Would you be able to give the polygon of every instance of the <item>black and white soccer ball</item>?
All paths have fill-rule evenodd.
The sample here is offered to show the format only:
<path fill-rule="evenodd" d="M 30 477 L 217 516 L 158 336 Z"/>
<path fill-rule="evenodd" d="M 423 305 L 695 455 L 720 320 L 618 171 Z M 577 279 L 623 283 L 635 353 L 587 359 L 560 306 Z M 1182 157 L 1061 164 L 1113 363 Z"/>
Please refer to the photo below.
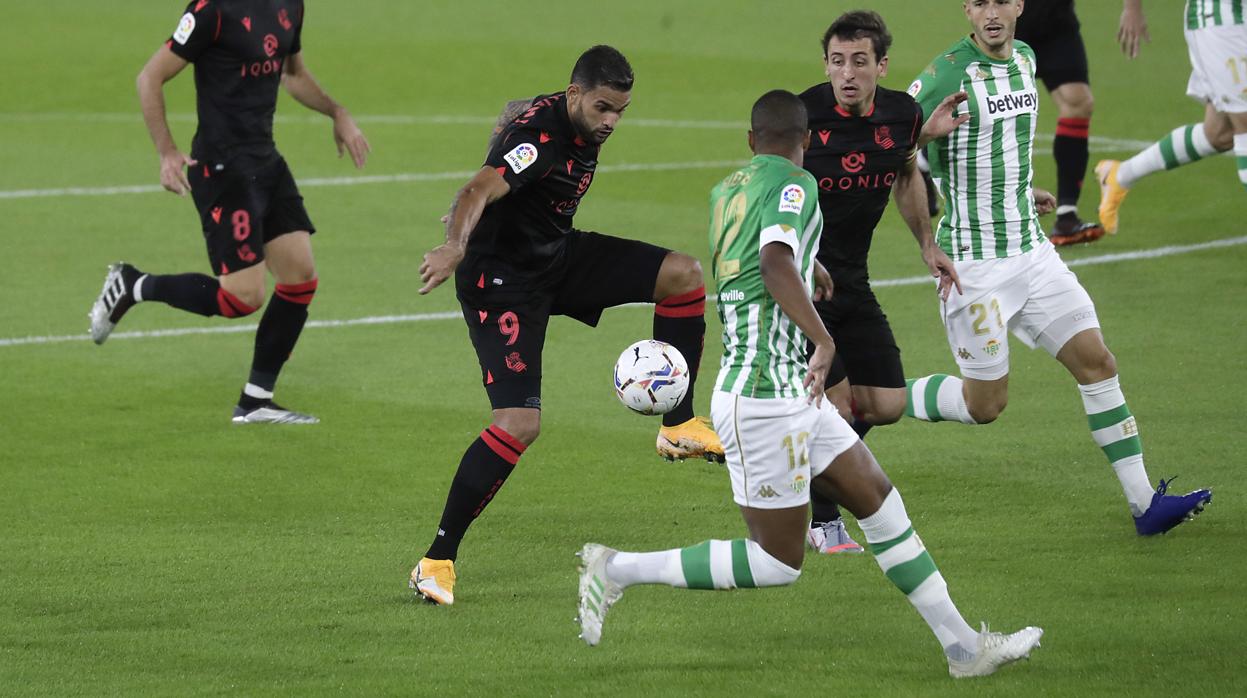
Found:
<path fill-rule="evenodd" d="M 614 384 L 616 393 L 621 402 L 630 409 L 644 415 L 665 414 L 680 404 L 688 390 L 690 382 L 688 365 L 684 357 L 674 346 L 658 340 L 647 339 L 636 342 L 623 351 L 614 367 Z"/>

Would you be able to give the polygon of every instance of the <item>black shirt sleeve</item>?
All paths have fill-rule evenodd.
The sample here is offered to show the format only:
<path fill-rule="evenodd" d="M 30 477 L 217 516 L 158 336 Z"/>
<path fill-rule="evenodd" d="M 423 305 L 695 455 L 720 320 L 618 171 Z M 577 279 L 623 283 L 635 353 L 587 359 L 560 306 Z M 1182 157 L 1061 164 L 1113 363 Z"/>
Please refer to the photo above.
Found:
<path fill-rule="evenodd" d="M 296 54 L 301 52 L 301 33 L 303 28 L 305 7 L 300 5 L 299 12 L 291 47 L 288 53 L 291 55 Z"/>
<path fill-rule="evenodd" d="M 541 179 L 560 159 L 555 142 L 536 128 L 526 127 L 515 127 L 506 130 L 491 149 L 486 158 L 485 165 L 495 168 L 507 182 L 513 192 L 532 182 Z"/>
<path fill-rule="evenodd" d="M 221 20 L 220 11 L 211 0 L 191 0 L 168 42 L 168 46 L 173 53 L 189 62 L 193 62 L 208 48 L 214 43 L 219 33 Z"/>

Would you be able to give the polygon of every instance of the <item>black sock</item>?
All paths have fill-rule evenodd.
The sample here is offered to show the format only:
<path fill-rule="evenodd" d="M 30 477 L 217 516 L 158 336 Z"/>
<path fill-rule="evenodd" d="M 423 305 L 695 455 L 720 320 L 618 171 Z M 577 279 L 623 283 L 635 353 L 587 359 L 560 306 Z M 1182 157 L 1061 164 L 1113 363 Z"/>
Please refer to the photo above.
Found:
<path fill-rule="evenodd" d="M 1053 145 L 1053 154 L 1057 165 L 1058 183 L 1057 199 L 1059 206 L 1076 206 L 1078 201 L 1089 160 L 1089 119 L 1062 118 L 1058 120 L 1057 133 Z"/>
<path fill-rule="evenodd" d="M 473 520 L 479 516 L 510 475 L 526 447 L 496 425 L 490 425 L 466 450 L 451 485 L 436 537 L 424 557 L 432 559 L 456 559 L 459 546 Z"/>
<path fill-rule="evenodd" d="M 860 418 L 855 416 L 850 424 L 851 427 L 858 436 L 864 440 L 865 436 L 871 429 L 873 425 Z"/>
<path fill-rule="evenodd" d="M 288 300 L 287 295 L 279 291 L 274 293 L 261 319 L 256 335 L 253 361 L 248 383 L 259 391 L 245 386 L 238 403 L 241 407 L 252 408 L 270 401 L 279 373 L 290 355 L 300 335 L 308 316 L 308 305 L 305 299 Z"/>
<path fill-rule="evenodd" d="M 810 496 L 812 516 L 811 519 L 811 527 L 820 524 L 836 520 L 841 518 L 841 514 L 835 502 L 811 488 Z"/>
<path fill-rule="evenodd" d="M 159 301 L 179 309 L 204 316 L 222 315 L 218 294 L 220 286 L 217 278 L 198 273 L 187 273 L 174 275 L 148 275 L 143 279 L 139 294 L 143 301 Z"/>
<path fill-rule="evenodd" d="M 683 355 L 688 364 L 690 372 L 690 384 L 684 399 L 675 409 L 663 415 L 663 426 L 675 426 L 691 420 L 694 415 L 694 390 L 703 348 L 706 325 L 704 316 L 705 298 L 704 286 L 693 291 L 665 298 L 656 304 L 653 322 L 653 338 L 672 345 Z"/>

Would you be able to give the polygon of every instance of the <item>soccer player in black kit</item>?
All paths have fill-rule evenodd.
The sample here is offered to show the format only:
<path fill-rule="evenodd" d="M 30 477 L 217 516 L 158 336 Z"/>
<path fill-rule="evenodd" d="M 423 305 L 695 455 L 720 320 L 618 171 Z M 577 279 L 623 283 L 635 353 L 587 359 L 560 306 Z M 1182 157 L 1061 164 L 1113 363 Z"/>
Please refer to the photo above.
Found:
<path fill-rule="evenodd" d="M 1057 219 L 1049 237 L 1055 246 L 1096 241 L 1105 235 L 1105 228 L 1098 222 L 1084 221 L 1079 217 L 1077 207 L 1089 159 L 1089 131 L 1094 102 L 1090 86 L 1087 56 L 1074 6 L 1074 0 L 1027 0 L 1017 22 L 1015 38 L 1028 44 L 1035 51 L 1037 75 L 1042 80 L 1059 112 L 1052 152 L 1057 165 Z"/>
<path fill-rule="evenodd" d="M 653 338 L 673 344 L 687 359 L 692 381 L 683 403 L 664 416 L 657 443 L 660 454 L 674 458 L 699 457 L 723 461 L 722 443 L 706 421 L 693 415 L 693 389 L 702 352 L 705 294 L 702 270 L 695 258 L 652 245 L 574 229 L 573 217 L 592 182 L 600 150 L 630 102 L 634 74 L 623 54 L 608 46 L 595 46 L 579 56 L 566 91 L 537 97 L 519 106 L 511 102 L 480 171 L 458 192 L 446 219 L 446 242 L 427 253 L 420 268 L 424 295 L 454 274 L 457 295 L 480 364 L 482 380 L 492 407 L 492 422 L 467 449 L 454 476 L 434 542 L 410 575 L 410 586 L 428 601 L 446 606 L 454 603 L 455 561 L 462 538 L 511 473 L 524 451 L 536 440 L 540 427 L 542 354 L 548 317 L 561 314 L 595 327 L 604 308 L 632 302 L 655 302 Z"/>
<path fill-rule="evenodd" d="M 288 166 L 274 146 L 272 127 L 279 84 L 304 106 L 330 117 L 340 156 L 346 150 L 357 167 L 363 167 L 370 147 L 349 113 L 322 90 L 304 64 L 300 41 L 305 4 L 300 0 L 191 0 L 171 38 L 149 60 L 136 80 L 144 118 L 161 159 L 161 185 L 177 195 L 191 193 L 198 211 L 213 275 L 196 274 L 150 275 L 123 261 L 110 266 L 102 292 L 90 311 L 92 339 L 101 345 L 128 310 L 141 301 L 158 301 L 198 315 L 237 318 L 255 313 L 264 303 L 266 269 L 276 278 L 275 291 L 259 323 L 250 375 L 232 415 L 233 423 L 316 423 L 316 417 L 280 407 L 272 399 L 277 377 L 301 333 L 318 283 L 309 238 L 315 231 Z M 193 61 L 199 124 L 189 157 L 177 148 L 167 123 L 162 86 Z"/>
<path fill-rule="evenodd" d="M 835 286 L 831 300 L 815 301 L 815 307 L 836 344 L 835 357 L 825 383 L 827 397 L 863 438 L 871 426 L 895 423 L 903 415 L 907 400 L 900 352 L 888 322 L 870 286 L 867 259 L 874 231 L 893 193 L 900 213 L 919 245 L 925 263 L 945 296 L 959 282 L 952 262 L 935 243 L 931 229 L 924 184 L 915 163 L 918 147 L 960 125 L 967 118 L 953 116 L 956 94 L 938 106 L 925 126 L 922 110 L 910 95 L 878 86 L 878 80 L 886 75 L 891 37 L 882 18 L 873 11 L 853 11 L 842 15 L 832 23 L 822 38 L 826 81 L 810 88 L 800 95 L 807 108 L 811 138 L 803 166 L 817 179 L 824 226 L 817 259 L 827 269 Z M 850 538 L 833 501 L 812 490 L 812 519 L 807 542 L 822 553 L 862 552 L 862 547 Z"/>

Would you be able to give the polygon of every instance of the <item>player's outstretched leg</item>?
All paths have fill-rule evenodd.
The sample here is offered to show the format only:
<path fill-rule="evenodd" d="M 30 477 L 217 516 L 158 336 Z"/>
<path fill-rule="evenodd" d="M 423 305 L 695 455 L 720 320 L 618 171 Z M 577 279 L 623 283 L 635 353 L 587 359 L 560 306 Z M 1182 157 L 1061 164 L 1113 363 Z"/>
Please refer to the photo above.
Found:
<path fill-rule="evenodd" d="M 1130 189 L 1140 178 L 1156 172 L 1173 169 L 1202 159 L 1218 152 L 1207 137 L 1204 124 L 1190 124 L 1175 129 L 1159 141 L 1124 162 L 1113 160 L 1104 160 L 1097 163 L 1094 170 L 1101 189 L 1099 216 L 1108 233 L 1115 234 L 1119 226 L 1119 209 Z"/>
<path fill-rule="evenodd" d="M 960 378 L 943 374 L 936 374 L 917 379 L 906 380 L 907 401 L 905 412 L 906 416 L 929 422 L 948 421 L 955 421 L 967 424 L 977 424 L 971 415 L 964 394 L 963 385 L 964 381 Z"/>
<path fill-rule="evenodd" d="M 778 561 L 753 540 L 738 539 L 734 540 L 709 540 L 687 548 L 638 553 L 617 551 L 594 543 L 586 544 L 578 554 L 581 559 L 579 621 L 582 639 L 591 646 L 599 643 L 606 613 L 627 587 L 639 584 L 660 584 L 680 588 L 703 590 L 770 587 L 791 584 L 799 578 L 801 571 Z"/>
<path fill-rule="evenodd" d="M 428 602 L 450 606 L 454 601 L 453 591 L 456 579 L 454 564 L 460 544 L 472 522 L 480 516 L 514 469 L 527 445 L 496 424 L 490 424 L 465 451 L 451 485 L 434 541 L 418 564 L 411 572 L 409 586 Z"/>
<path fill-rule="evenodd" d="M 109 266 L 101 292 L 89 312 L 91 338 L 98 344 L 104 343 L 125 314 L 138 302 L 159 301 L 176 308 L 204 316 L 223 316 L 231 318 L 248 315 L 255 310 L 221 288 L 216 277 L 193 273 L 163 276 L 146 274 L 126 262 L 118 262 Z"/>
<path fill-rule="evenodd" d="M 689 390 L 680 405 L 664 415 L 656 443 L 657 453 L 667 459 L 704 458 L 713 462 L 724 462 L 723 446 L 707 419 L 694 416 L 694 394 L 704 342 L 705 327 L 705 291 L 701 267 L 695 258 L 671 251 L 663 260 L 656 283 L 656 302 L 653 321 L 653 338 L 671 344 L 685 357 L 690 371 Z"/>

